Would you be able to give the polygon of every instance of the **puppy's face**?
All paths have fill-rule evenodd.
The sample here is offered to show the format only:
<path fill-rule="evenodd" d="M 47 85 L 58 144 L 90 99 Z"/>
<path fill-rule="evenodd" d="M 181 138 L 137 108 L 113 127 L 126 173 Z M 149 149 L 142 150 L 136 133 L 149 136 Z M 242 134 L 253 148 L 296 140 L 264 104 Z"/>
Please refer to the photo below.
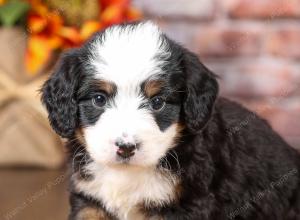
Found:
<path fill-rule="evenodd" d="M 156 26 L 149 22 L 112 27 L 103 32 L 98 34 L 82 48 L 65 55 L 56 73 L 45 84 L 43 90 L 43 100 L 49 112 L 49 119 L 55 130 L 61 135 L 70 138 L 81 134 L 88 152 L 93 160 L 101 164 L 111 165 L 120 164 L 144 166 L 155 166 L 176 144 L 176 139 L 180 137 L 181 129 L 186 127 L 192 132 L 202 127 L 208 120 L 217 91 L 217 84 L 209 72 L 201 75 L 201 71 L 209 71 L 201 65 L 193 55 L 164 36 Z"/>

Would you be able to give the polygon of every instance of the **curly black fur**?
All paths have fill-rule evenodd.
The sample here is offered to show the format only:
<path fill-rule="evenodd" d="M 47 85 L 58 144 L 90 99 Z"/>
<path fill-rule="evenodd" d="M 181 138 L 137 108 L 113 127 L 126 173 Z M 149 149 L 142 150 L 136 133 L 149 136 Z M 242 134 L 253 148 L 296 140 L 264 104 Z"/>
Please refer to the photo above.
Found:
<path fill-rule="evenodd" d="M 186 132 L 181 142 L 175 149 L 180 160 L 182 184 L 183 191 L 181 197 L 180 202 L 172 207 L 166 207 L 160 210 L 167 219 L 262 219 L 294 220 L 300 219 L 299 175 L 298 171 L 299 163 L 299 154 L 287 145 L 271 128 L 263 119 L 256 117 L 236 133 L 227 133 L 230 129 L 252 113 L 237 104 L 221 98 L 216 103 L 213 114 L 206 126 L 201 132 L 195 135 Z M 171 161 L 176 170 L 176 162 L 171 157 L 167 160 Z"/>

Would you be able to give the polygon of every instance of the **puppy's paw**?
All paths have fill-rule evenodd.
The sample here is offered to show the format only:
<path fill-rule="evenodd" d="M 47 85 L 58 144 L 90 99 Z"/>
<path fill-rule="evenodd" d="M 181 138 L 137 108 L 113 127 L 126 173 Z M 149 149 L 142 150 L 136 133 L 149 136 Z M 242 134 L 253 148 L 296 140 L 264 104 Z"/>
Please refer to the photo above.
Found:
<path fill-rule="evenodd" d="M 104 211 L 91 207 L 87 207 L 83 209 L 77 214 L 76 220 L 111 220 L 106 214 Z"/>

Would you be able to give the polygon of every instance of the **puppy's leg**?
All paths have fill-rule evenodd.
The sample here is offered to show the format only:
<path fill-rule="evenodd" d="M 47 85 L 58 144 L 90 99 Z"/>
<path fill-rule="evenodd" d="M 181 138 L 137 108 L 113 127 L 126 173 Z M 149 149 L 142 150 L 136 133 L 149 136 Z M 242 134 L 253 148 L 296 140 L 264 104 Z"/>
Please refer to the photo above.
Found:
<path fill-rule="evenodd" d="M 98 209 L 94 207 L 86 207 L 78 211 L 78 213 L 76 215 L 75 220 L 111 220 L 103 211 Z"/>
<path fill-rule="evenodd" d="M 71 212 L 69 216 L 69 220 L 114 220 L 114 218 L 109 215 L 104 209 L 102 209 L 100 205 L 81 195 L 75 194 L 71 194 L 70 200 L 71 208 Z"/>

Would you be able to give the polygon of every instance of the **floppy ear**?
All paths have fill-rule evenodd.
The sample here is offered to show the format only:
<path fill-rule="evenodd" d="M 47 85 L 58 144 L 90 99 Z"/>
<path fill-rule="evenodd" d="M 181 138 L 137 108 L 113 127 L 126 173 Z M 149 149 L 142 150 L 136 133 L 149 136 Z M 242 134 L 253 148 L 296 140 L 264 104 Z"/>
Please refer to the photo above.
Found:
<path fill-rule="evenodd" d="M 72 50 L 62 56 L 54 72 L 50 77 L 44 84 L 42 88 L 42 101 L 46 108 L 48 112 L 48 117 L 51 125 L 56 132 L 58 134 L 63 137 L 69 137 L 73 135 L 75 131 L 77 124 L 77 103 L 75 95 L 78 85 L 80 78 L 80 71 L 78 58 L 76 50 Z"/>
<path fill-rule="evenodd" d="M 182 63 L 184 71 L 186 75 L 186 96 L 183 105 L 185 118 L 185 122 L 188 129 L 193 132 L 196 132 L 203 128 L 208 121 L 212 113 L 214 104 L 218 93 L 218 84 L 215 75 L 209 70 L 199 61 L 198 57 L 189 51 L 185 51 L 183 57 Z"/>

